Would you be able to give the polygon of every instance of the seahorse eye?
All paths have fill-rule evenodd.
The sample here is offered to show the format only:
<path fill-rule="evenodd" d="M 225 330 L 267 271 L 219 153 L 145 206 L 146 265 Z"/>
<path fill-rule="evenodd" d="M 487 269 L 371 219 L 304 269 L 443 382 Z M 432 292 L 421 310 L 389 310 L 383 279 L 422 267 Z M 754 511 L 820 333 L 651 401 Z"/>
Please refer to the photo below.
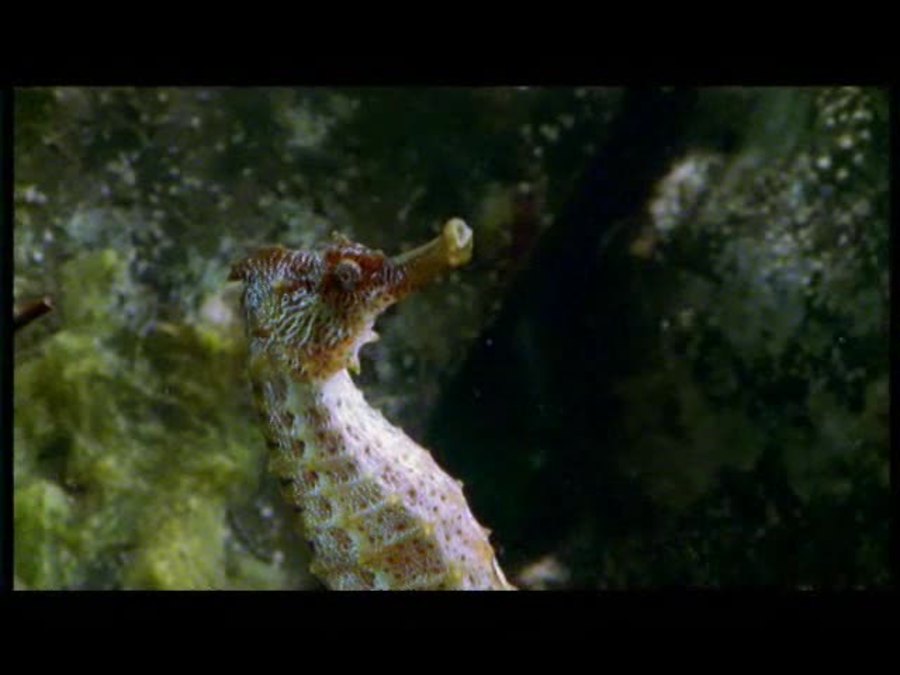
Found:
<path fill-rule="evenodd" d="M 359 282 L 362 274 L 361 268 L 357 262 L 348 258 L 344 258 L 337 263 L 334 268 L 334 274 L 342 289 L 349 292 L 354 290 Z"/>

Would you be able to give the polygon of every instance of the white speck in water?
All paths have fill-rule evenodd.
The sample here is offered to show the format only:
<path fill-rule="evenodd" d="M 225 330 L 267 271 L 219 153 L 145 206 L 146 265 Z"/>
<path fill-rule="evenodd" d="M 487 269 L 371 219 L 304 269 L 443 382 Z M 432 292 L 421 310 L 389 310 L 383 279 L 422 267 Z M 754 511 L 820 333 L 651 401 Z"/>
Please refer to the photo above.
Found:
<path fill-rule="evenodd" d="M 30 186 L 26 192 L 26 201 L 38 205 L 44 205 L 48 203 L 49 199 L 47 195 L 43 193 L 34 186 Z"/>
<path fill-rule="evenodd" d="M 867 200 L 863 199 L 854 204 L 853 209 L 854 214 L 860 217 L 866 217 L 870 215 L 872 210 L 871 203 Z"/>
<path fill-rule="evenodd" d="M 233 312 L 227 303 L 219 295 L 214 295 L 207 299 L 202 305 L 199 313 L 203 320 L 215 325 L 227 325 L 234 320 Z"/>
<path fill-rule="evenodd" d="M 549 124 L 542 124 L 539 129 L 540 132 L 544 138 L 550 142 L 555 142 L 559 137 L 559 132 L 557 128 Z"/>
<path fill-rule="evenodd" d="M 693 308 L 685 308 L 679 312 L 678 318 L 680 323 L 681 327 L 686 329 L 692 327 L 695 314 Z"/>

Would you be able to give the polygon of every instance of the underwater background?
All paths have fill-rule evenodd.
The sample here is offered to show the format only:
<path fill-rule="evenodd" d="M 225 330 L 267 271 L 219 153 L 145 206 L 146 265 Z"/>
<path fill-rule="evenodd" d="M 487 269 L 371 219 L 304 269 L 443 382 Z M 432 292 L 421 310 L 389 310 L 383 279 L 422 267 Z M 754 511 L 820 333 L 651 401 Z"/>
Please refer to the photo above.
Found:
<path fill-rule="evenodd" d="M 395 89 L 50 88 L 17 90 L 14 99 L 14 300 L 18 307 L 48 295 L 54 309 L 14 333 L 14 582 L 19 589 L 314 589 L 307 549 L 266 470 L 266 449 L 248 386 L 236 284 L 225 282 L 230 264 L 262 244 L 310 247 L 336 231 L 392 254 L 431 239 L 448 217 L 462 216 L 475 232 L 473 263 L 388 311 L 376 324 L 382 340 L 361 350 L 362 373 L 355 378 L 372 404 L 431 452 L 464 489 L 511 582 L 529 589 L 627 589 L 673 587 L 871 588 L 889 586 L 889 147 L 887 90 L 857 87 L 652 89 L 518 87 Z"/>

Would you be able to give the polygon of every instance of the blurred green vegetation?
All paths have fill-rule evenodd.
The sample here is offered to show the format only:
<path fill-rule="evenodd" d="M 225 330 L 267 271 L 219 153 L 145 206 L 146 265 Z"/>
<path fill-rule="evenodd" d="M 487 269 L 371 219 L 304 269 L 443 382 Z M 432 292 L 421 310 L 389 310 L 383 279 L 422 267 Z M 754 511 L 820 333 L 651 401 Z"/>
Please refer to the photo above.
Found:
<path fill-rule="evenodd" d="M 249 554 L 227 544 L 226 505 L 251 489 L 258 470 L 258 432 L 248 423 L 247 399 L 234 389 L 244 370 L 239 337 L 210 324 L 163 324 L 137 341 L 111 300 L 125 282 L 126 267 L 120 254 L 110 248 L 73 259 L 61 267 L 62 287 L 75 290 L 64 297 L 62 326 L 40 344 L 40 355 L 16 366 L 15 555 L 18 579 L 30 588 L 90 587 L 179 588 L 277 587 L 286 582 L 282 570 L 271 568 L 263 575 L 247 572 Z"/>
<path fill-rule="evenodd" d="M 225 282 L 229 264 L 259 244 L 307 247 L 337 229 L 373 247 L 396 252 L 430 238 L 447 216 L 462 215 L 476 230 L 476 260 L 444 283 L 391 310 L 378 325 L 383 340 L 364 349 L 360 382 L 370 400 L 417 439 L 425 438 L 434 415 L 457 419 L 463 412 L 444 393 L 453 381 L 480 407 L 489 388 L 462 369 L 524 272 L 574 195 L 592 189 L 582 176 L 622 111 L 623 91 L 597 89 L 54 89 L 18 90 L 15 99 L 15 301 L 51 294 L 57 309 L 15 335 L 15 572 L 17 586 L 33 588 L 311 588 L 306 552 L 266 473 L 264 448 L 246 382 L 234 287 Z M 711 89 L 698 92 L 698 105 L 681 124 L 688 152 L 649 188 L 654 196 L 625 222 L 595 224 L 609 231 L 586 273 L 598 285 L 582 289 L 592 338 L 618 368 L 595 380 L 590 366 L 560 358 L 568 328 L 548 325 L 537 303 L 502 348 L 522 377 L 493 388 L 497 406 L 524 399 L 525 416 L 462 449 L 440 434 L 427 438 L 443 462 L 467 453 L 465 481 L 480 520 L 490 527 L 514 578 L 548 555 L 565 571 L 556 587 L 650 587 L 664 585 L 874 586 L 888 584 L 888 149 L 886 92 L 843 87 L 837 89 Z M 550 384 L 577 377 L 580 407 L 604 406 L 611 422 L 598 435 Z M 619 297 L 614 316 L 590 303 L 593 297 Z M 550 488 L 570 499 L 522 499 Z M 589 468 L 569 483 L 573 456 Z"/>

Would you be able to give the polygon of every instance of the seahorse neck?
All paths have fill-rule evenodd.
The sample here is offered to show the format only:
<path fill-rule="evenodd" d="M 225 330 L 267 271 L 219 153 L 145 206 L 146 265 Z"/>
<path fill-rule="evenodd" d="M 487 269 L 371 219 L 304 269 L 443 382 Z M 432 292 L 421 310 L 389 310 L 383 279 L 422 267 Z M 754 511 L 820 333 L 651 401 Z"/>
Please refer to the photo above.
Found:
<path fill-rule="evenodd" d="M 356 385 L 347 369 L 343 369 L 326 378 L 313 380 L 295 378 L 289 379 L 285 410 L 299 422 L 292 425 L 292 436 L 305 444 L 304 456 L 308 458 L 325 458 L 343 455 L 358 455 L 361 448 L 379 455 L 393 446 L 386 439 L 406 438 L 404 433 L 393 425 L 368 403 L 362 391 Z"/>
<path fill-rule="evenodd" d="M 337 422 L 344 421 L 348 413 L 362 407 L 372 410 L 363 393 L 356 385 L 347 369 L 343 369 L 323 379 L 311 379 L 291 378 L 291 387 L 297 392 L 292 403 L 300 408 L 293 411 L 306 417 L 310 411 L 310 405 L 314 406 L 317 410 L 330 413 L 331 422 Z M 330 421 L 317 419 L 313 413 L 313 419 L 308 421 L 314 424 Z"/>

